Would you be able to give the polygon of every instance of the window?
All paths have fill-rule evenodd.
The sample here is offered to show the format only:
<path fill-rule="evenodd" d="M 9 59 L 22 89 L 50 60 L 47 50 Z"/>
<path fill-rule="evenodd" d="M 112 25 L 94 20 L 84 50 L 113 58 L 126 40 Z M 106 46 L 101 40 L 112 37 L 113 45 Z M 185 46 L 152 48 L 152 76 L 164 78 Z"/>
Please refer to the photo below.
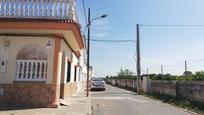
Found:
<path fill-rule="evenodd" d="M 67 82 L 70 82 L 71 74 L 71 64 L 72 63 L 68 62 L 67 67 Z"/>
<path fill-rule="evenodd" d="M 74 81 L 76 81 L 77 71 L 77 67 L 75 65 L 74 77 Z"/>
<path fill-rule="evenodd" d="M 47 77 L 47 61 L 48 57 L 45 50 L 38 45 L 36 44 L 30 44 L 25 46 L 19 51 L 19 52 L 16 58 L 16 65 L 17 63 L 16 72 L 15 81 L 46 81 Z"/>

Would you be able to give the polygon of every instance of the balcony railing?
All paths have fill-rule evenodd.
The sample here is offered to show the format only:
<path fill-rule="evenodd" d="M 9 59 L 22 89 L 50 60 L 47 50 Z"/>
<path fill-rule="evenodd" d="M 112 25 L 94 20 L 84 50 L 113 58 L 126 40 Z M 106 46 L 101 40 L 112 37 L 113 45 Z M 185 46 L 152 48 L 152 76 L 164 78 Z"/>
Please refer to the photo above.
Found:
<path fill-rule="evenodd" d="M 78 17 L 77 17 L 75 0 L 0 0 L 0 18 L 31 18 L 50 19 L 70 19 L 75 21 L 78 22 Z"/>
<path fill-rule="evenodd" d="M 14 81 L 21 82 L 45 82 L 47 78 L 47 61 L 45 60 L 46 61 L 40 60 L 17 60 L 17 68 L 16 75 Z"/>

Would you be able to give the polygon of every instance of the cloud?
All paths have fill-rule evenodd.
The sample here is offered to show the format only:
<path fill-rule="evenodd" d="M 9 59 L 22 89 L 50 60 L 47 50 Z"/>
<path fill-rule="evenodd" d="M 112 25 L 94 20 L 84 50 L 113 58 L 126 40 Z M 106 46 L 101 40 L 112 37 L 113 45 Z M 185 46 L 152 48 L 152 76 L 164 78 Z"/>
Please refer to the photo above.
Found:
<path fill-rule="evenodd" d="M 98 33 L 94 32 L 96 33 L 92 33 L 92 38 L 95 38 L 93 39 L 98 38 L 103 38 L 107 36 L 107 33 Z"/>
<path fill-rule="evenodd" d="M 112 28 L 111 25 L 110 25 L 108 20 L 104 19 L 98 19 L 100 20 L 95 20 L 92 25 L 92 37 L 95 38 L 104 38 L 108 36 L 108 33 L 111 28 Z"/>

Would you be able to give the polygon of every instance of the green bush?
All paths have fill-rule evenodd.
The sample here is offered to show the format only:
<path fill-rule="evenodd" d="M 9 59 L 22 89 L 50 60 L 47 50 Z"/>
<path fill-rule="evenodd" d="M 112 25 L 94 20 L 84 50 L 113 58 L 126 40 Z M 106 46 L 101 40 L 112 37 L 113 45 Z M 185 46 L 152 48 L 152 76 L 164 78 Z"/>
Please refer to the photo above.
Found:
<path fill-rule="evenodd" d="M 187 76 L 180 76 L 168 74 L 149 74 L 151 80 L 170 80 L 185 81 L 204 81 L 204 71 L 200 71 L 202 72 L 197 72 L 194 74 Z M 133 75 L 133 72 L 127 69 L 122 69 L 118 72 L 117 76 L 106 76 L 107 79 L 137 79 L 137 76 Z"/>
<path fill-rule="evenodd" d="M 151 80 L 171 80 L 186 81 L 204 81 L 204 72 L 196 72 L 196 73 L 189 76 L 179 76 L 167 74 L 162 74 L 164 75 L 160 74 L 151 74 L 149 75 Z"/>

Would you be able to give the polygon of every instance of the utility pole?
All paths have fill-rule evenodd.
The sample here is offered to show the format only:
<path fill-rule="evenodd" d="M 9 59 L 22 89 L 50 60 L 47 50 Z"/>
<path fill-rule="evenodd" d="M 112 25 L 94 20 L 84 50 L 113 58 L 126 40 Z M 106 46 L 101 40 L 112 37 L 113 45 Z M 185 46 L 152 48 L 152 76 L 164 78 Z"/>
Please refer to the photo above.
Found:
<path fill-rule="evenodd" d="M 161 73 L 163 76 L 163 65 L 161 65 Z"/>
<path fill-rule="evenodd" d="M 148 75 L 149 73 L 149 71 L 147 67 L 146 71 Z"/>
<path fill-rule="evenodd" d="M 185 59 L 185 71 L 187 71 L 187 61 Z"/>
<path fill-rule="evenodd" d="M 137 31 L 136 44 L 137 60 L 136 59 L 137 63 L 137 90 L 138 94 L 140 90 L 139 89 L 139 84 L 141 72 L 140 59 L 140 40 L 139 36 L 140 38 L 139 32 L 140 32 L 139 28 L 139 24 L 137 24 Z"/>
<path fill-rule="evenodd" d="M 86 90 L 87 90 L 86 95 L 88 98 L 89 94 L 89 68 L 90 64 L 89 63 L 90 49 L 90 29 L 91 21 L 90 17 L 91 19 L 90 14 L 90 7 L 88 10 L 88 39 L 87 43 L 88 41 L 87 45 L 88 49 L 87 47 L 87 86 Z"/>

